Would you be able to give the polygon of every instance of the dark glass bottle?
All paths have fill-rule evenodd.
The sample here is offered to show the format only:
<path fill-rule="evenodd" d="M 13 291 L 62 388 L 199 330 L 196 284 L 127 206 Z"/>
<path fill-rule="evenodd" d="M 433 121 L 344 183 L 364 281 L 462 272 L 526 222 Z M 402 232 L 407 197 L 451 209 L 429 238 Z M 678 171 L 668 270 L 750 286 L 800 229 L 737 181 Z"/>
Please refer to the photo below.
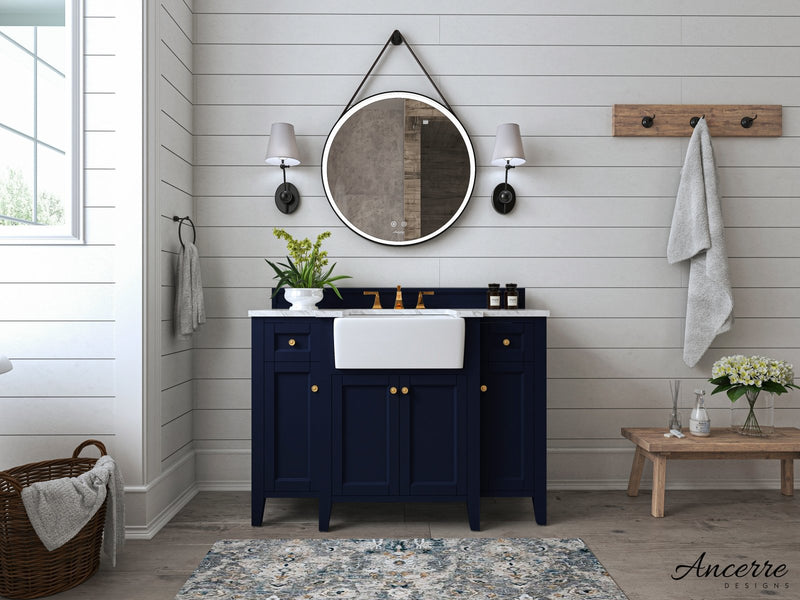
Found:
<path fill-rule="evenodd" d="M 488 283 L 487 302 L 487 308 L 491 310 L 497 310 L 501 309 L 502 304 L 501 299 L 500 284 L 496 283 Z"/>
<path fill-rule="evenodd" d="M 516 283 L 507 283 L 505 293 L 505 301 L 504 308 L 514 310 L 518 309 L 518 302 L 519 294 Z"/>

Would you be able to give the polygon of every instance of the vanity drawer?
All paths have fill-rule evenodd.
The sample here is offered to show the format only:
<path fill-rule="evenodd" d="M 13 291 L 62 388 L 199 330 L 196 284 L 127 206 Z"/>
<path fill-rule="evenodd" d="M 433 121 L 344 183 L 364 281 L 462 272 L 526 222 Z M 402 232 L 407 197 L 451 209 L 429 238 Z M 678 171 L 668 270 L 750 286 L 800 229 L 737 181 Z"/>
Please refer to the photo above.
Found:
<path fill-rule="evenodd" d="M 532 360 L 533 355 L 532 348 L 532 336 L 523 322 L 497 322 L 495 317 L 488 322 L 481 323 L 481 361 L 486 362 L 522 362 Z"/>
<path fill-rule="evenodd" d="M 318 353 L 316 348 L 319 335 L 317 331 L 316 323 L 292 323 L 277 323 L 266 328 L 265 343 L 265 359 L 268 361 L 272 360 L 277 362 L 302 361 L 314 361 L 319 360 Z"/>

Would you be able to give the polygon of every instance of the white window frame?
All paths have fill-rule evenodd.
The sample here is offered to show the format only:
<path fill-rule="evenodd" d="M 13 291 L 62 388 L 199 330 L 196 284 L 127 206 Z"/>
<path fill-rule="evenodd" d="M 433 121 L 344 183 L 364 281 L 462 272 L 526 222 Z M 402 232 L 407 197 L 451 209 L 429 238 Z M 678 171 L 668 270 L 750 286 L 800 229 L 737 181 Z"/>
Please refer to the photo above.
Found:
<path fill-rule="evenodd" d="M 84 231 L 84 163 L 83 140 L 84 136 L 83 119 L 83 52 L 84 42 L 83 19 L 83 0 L 65 0 L 65 22 L 67 45 L 71 54 L 66 62 L 65 78 L 68 86 L 66 117 L 70 122 L 67 132 L 66 157 L 68 180 L 66 188 L 68 197 L 65 198 L 65 225 L 34 225 L 0 226 L 0 244 L 81 244 L 85 242 Z"/>

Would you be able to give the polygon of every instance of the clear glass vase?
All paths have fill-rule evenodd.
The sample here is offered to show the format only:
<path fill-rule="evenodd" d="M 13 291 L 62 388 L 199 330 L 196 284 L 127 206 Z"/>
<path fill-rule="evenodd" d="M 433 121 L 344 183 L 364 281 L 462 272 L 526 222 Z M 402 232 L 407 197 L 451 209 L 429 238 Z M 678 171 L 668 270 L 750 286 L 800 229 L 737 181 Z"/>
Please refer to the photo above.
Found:
<path fill-rule="evenodd" d="M 766 392 L 747 390 L 745 396 L 747 403 L 747 413 L 743 423 L 738 429 L 738 432 L 743 435 L 762 437 L 766 437 L 774 433 L 774 394 Z"/>

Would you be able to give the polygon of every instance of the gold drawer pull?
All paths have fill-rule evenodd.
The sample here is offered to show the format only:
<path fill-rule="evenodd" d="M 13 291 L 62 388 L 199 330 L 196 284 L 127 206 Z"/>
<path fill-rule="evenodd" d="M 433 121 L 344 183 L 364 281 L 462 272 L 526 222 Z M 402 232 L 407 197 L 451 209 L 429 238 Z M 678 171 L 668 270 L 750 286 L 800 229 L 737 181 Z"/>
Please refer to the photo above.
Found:
<path fill-rule="evenodd" d="M 288 344 L 290 347 L 294 347 L 296 345 L 296 341 L 294 338 L 290 338 L 292 339 L 289 339 Z"/>
<path fill-rule="evenodd" d="M 389 390 L 391 395 L 396 395 L 398 390 L 397 389 L 396 387 L 392 386 Z"/>
<path fill-rule="evenodd" d="M 510 345 L 510 341 L 508 338 L 504 338 L 502 341 L 502 344 L 507 347 L 508 346 Z"/>
<path fill-rule="evenodd" d="M 316 384 L 311 386 L 311 391 L 314 393 L 318 392 L 319 389 L 317 385 Z"/>
<path fill-rule="evenodd" d="M 401 392 L 403 395 L 407 395 L 409 391 L 409 388 L 404 386 L 404 387 L 401 388 Z"/>
<path fill-rule="evenodd" d="M 480 387 L 480 391 L 482 392 L 486 392 L 488 389 L 489 388 L 485 385 L 481 385 Z"/>

